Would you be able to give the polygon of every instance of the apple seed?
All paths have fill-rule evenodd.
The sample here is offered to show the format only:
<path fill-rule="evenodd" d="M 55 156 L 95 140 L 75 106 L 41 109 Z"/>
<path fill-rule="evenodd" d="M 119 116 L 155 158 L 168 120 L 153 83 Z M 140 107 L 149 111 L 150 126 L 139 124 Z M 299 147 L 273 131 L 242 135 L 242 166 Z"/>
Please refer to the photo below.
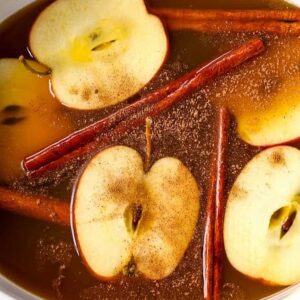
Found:
<path fill-rule="evenodd" d="M 297 214 L 297 211 L 295 210 L 293 210 L 285 220 L 281 227 L 280 238 L 281 240 L 285 235 L 288 231 L 289 231 L 293 224 Z"/>
<path fill-rule="evenodd" d="M 9 125 L 7 126 L 15 125 L 21 122 L 27 118 L 25 117 L 8 117 L 10 118 L 6 118 L 2 121 L 1 122 L 2 125 Z"/>
<path fill-rule="evenodd" d="M 114 39 L 106 42 L 101 43 L 101 44 L 97 45 L 91 49 L 93 50 L 91 51 L 97 51 L 102 50 L 107 48 L 112 44 L 118 40 Z"/>
<path fill-rule="evenodd" d="M 6 113 L 8 114 L 12 113 L 16 113 L 23 109 L 23 107 L 19 105 L 9 105 L 5 107 L 2 111 L 2 113 Z"/>

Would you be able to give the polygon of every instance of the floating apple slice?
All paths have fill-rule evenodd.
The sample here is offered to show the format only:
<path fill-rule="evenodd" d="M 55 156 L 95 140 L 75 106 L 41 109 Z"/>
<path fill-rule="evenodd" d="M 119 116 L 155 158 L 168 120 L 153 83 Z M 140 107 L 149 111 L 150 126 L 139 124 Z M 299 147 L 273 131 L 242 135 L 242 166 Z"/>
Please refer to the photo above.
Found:
<path fill-rule="evenodd" d="M 262 282 L 274 285 L 289 285 L 300 281 L 300 262 L 298 258 L 300 249 L 300 153 L 298 149 L 287 146 L 280 146 L 268 149 L 255 156 L 244 168 L 231 189 L 225 213 L 224 230 L 224 236 L 225 248 L 228 259 L 235 268 L 246 275 Z"/>
<path fill-rule="evenodd" d="M 274 97 L 272 101 L 273 102 L 272 106 L 265 110 L 258 111 L 253 114 L 243 114 L 238 117 L 238 131 L 241 138 L 249 144 L 257 146 L 265 146 L 276 145 L 291 142 L 300 138 L 300 130 L 298 125 L 300 118 L 300 73 L 291 80 L 283 82 L 280 90 Z"/>
<path fill-rule="evenodd" d="M 79 251 L 87 266 L 97 278 L 108 279 L 116 276 L 122 272 L 129 273 L 140 272 L 147 278 L 155 280 L 164 278 L 172 273 L 182 258 L 192 238 L 198 217 L 199 207 L 199 192 L 196 181 L 187 168 L 178 160 L 170 157 L 161 159 L 155 163 L 146 175 L 143 169 L 143 162 L 139 154 L 133 149 L 123 146 L 115 146 L 102 151 L 90 161 L 78 181 L 72 202 L 73 228 L 74 234 Z"/>
<path fill-rule="evenodd" d="M 21 162 L 24 157 L 44 147 L 71 132 L 72 128 L 71 122 L 63 115 L 60 104 L 51 94 L 49 88 L 49 77 L 40 77 L 31 73 L 18 59 L 0 59 L 0 145 L 1 150 L 0 163 L 0 180 L 9 181 L 22 175 Z M 37 63 L 30 61 L 28 63 L 33 67 L 42 71 L 43 67 Z"/>
<path fill-rule="evenodd" d="M 168 43 L 164 28 L 160 20 L 155 16 L 147 13 L 143 0 L 107 0 L 57 0 L 42 12 L 35 22 L 30 35 L 30 45 L 32 52 L 38 60 L 52 69 L 52 81 L 53 89 L 57 97 L 64 105 L 78 109 L 94 109 L 109 106 L 124 100 L 139 91 L 144 85 L 150 81 L 163 64 L 167 53 Z"/>
<path fill-rule="evenodd" d="M 300 139 L 300 128 L 297 124 L 300 117 L 300 70 L 299 66 L 300 56 L 300 39 L 289 37 L 282 37 L 279 39 L 274 39 L 269 43 L 265 54 L 241 67 L 237 69 L 229 76 L 217 80 L 213 86 L 209 89 L 207 97 L 213 101 L 219 106 L 225 106 L 236 116 L 237 130 L 241 139 L 250 144 L 256 146 L 270 146 L 278 145 Z"/>

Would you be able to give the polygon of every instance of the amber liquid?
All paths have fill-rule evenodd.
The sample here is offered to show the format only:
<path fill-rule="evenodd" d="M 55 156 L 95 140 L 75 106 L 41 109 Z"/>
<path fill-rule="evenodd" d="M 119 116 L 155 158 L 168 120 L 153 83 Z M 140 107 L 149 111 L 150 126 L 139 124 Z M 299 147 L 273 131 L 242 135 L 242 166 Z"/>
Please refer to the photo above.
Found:
<path fill-rule="evenodd" d="M 110 283 L 99 282 L 91 276 L 83 265 L 74 248 L 70 229 L 41 222 L 0 211 L 0 268 L 2 273 L 13 281 L 27 289 L 48 299 L 114 299 L 118 298 L 177 299 L 202 299 L 202 250 L 207 189 L 209 178 L 209 168 L 208 163 L 212 147 L 215 107 L 220 102 L 217 96 L 220 85 L 225 84 L 227 79 L 234 75 L 239 75 L 240 69 L 188 97 L 180 103 L 154 120 L 153 145 L 152 162 L 164 156 L 175 156 L 182 160 L 194 174 L 202 191 L 201 214 L 194 238 L 182 261 L 174 273 L 166 279 L 154 282 L 139 278 L 124 278 Z M 255 34 L 208 34 L 178 31 L 170 33 L 171 51 L 169 60 L 159 76 L 140 93 L 143 94 L 179 76 L 187 70 L 246 40 Z M 50 1 L 39 1 L 10 18 L 0 26 L 0 57 L 17 57 L 22 54 L 30 57 L 28 50 L 28 36 L 31 25 L 38 14 Z M 262 285 L 247 278 L 232 268 L 224 256 L 223 299 L 257 299 L 271 294 L 279 289 Z M 165 1 L 151 0 L 150 5 L 202 8 L 282 8 L 289 7 L 281 1 L 275 1 L 195 0 Z M 231 131 L 227 177 L 228 190 L 241 169 L 258 150 L 247 145 L 238 138 L 233 124 Z M 24 181 L 12 184 L 21 189 L 31 189 L 35 192 L 48 194 L 69 201 L 74 178 L 68 178 L 62 182 L 41 185 L 30 188 Z M 96 112 L 87 113 L 68 111 L 75 127 L 80 128 L 118 108 L 115 107 Z M 143 128 L 137 128 L 120 139 L 119 143 L 133 147 L 143 154 L 145 143 Z M 259 34 L 271 48 L 274 42 L 285 44 L 286 40 L 278 37 Z M 244 71 L 251 67 L 251 62 L 242 69 Z M 287 63 L 283 56 L 281 64 Z M 243 86 L 237 87 L 243 91 Z"/>

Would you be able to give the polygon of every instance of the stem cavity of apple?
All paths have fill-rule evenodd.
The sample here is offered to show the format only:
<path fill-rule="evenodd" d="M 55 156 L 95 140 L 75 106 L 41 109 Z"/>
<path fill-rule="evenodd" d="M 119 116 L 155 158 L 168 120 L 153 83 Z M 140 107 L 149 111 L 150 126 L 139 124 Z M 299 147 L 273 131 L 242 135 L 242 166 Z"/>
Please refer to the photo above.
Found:
<path fill-rule="evenodd" d="M 130 277 L 136 276 L 135 275 L 137 270 L 136 264 L 133 259 L 133 257 L 130 262 L 129 262 L 127 266 L 124 267 L 123 271 L 123 275 Z"/>
<path fill-rule="evenodd" d="M 274 230 L 278 228 L 280 225 L 280 229 L 279 238 L 280 240 L 288 233 L 292 226 L 294 222 L 297 215 L 298 209 L 300 202 L 300 194 L 297 194 L 292 200 L 290 204 L 286 206 L 284 206 L 276 210 L 272 215 L 270 219 L 269 226 L 269 230 Z"/>
<path fill-rule="evenodd" d="M 19 58 L 19 61 L 21 61 L 26 69 L 30 71 L 32 73 L 39 76 L 47 76 L 51 74 L 51 70 L 49 69 L 47 69 L 47 70 L 43 72 L 44 71 L 39 71 L 31 66 L 30 65 L 27 61 L 23 55 L 22 54 Z"/>

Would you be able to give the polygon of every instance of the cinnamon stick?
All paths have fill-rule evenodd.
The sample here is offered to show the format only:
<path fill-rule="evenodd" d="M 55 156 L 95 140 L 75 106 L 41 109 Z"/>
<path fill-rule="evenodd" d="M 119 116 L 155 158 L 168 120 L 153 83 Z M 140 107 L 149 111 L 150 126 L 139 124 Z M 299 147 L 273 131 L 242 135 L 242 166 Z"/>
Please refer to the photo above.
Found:
<path fill-rule="evenodd" d="M 278 21 L 283 21 L 287 22 L 300 21 L 300 10 L 295 9 L 293 10 L 289 9 L 285 10 L 276 10 L 254 9 L 245 10 L 213 9 L 203 9 L 199 10 L 195 9 L 190 9 L 162 8 L 149 8 L 150 12 L 162 18 L 171 19 L 180 19 L 190 21 L 206 21 L 210 20 L 214 21 L 227 20 L 246 21 L 265 20 L 269 21 L 273 20 Z"/>
<path fill-rule="evenodd" d="M 225 210 L 225 181 L 226 155 L 226 151 L 228 147 L 229 131 L 230 118 L 229 113 L 226 108 L 221 108 L 219 114 L 218 122 L 217 145 L 217 153 L 216 176 L 216 185 L 215 212 L 214 235 L 214 300 L 219 300 L 220 296 L 220 292 L 222 287 L 223 251 L 224 246 L 223 235 L 224 216 Z"/>
<path fill-rule="evenodd" d="M 210 173 L 209 187 L 207 195 L 206 218 L 203 246 L 203 251 L 202 255 L 203 261 L 203 296 L 204 300 L 213 300 L 213 283 L 214 271 L 213 273 L 214 268 L 213 264 L 214 244 L 214 232 L 215 210 L 215 201 L 214 203 L 215 195 L 215 184 L 216 186 L 215 168 L 214 166 L 216 157 L 214 157 L 211 164 Z"/>
<path fill-rule="evenodd" d="M 61 225 L 70 225 L 70 218 L 69 203 L 60 200 L 47 197 L 20 193 L 20 192 L 10 190 L 4 187 L 0 187 L 0 209 L 12 212 L 13 213 L 49 222 Z"/>
<path fill-rule="evenodd" d="M 152 134 L 151 128 L 152 124 L 152 119 L 148 117 L 146 119 L 145 130 L 146 146 L 145 161 L 144 166 L 145 172 L 148 172 L 150 167 L 151 158 L 152 146 L 151 142 Z"/>
<path fill-rule="evenodd" d="M 211 162 L 209 186 L 207 201 L 207 216 L 205 228 L 203 258 L 204 299 L 209 300 L 220 300 L 220 293 L 222 286 L 222 267 L 223 245 L 223 224 L 225 204 L 224 194 L 225 180 L 226 151 L 228 142 L 230 117 L 226 108 L 222 107 L 218 112 L 217 127 L 215 146 Z"/>
<path fill-rule="evenodd" d="M 80 130 L 76 131 L 62 139 L 43 149 L 37 153 L 24 159 L 23 164 L 24 171 L 30 171 L 38 169 L 46 164 L 56 160 L 78 148 L 87 144 L 90 142 L 102 133 L 106 132 L 125 119 L 129 117 L 147 105 L 156 103 L 157 102 L 179 88 L 184 82 L 194 77 L 197 70 L 196 68 L 195 70 L 186 74 L 178 79 L 150 94 L 144 97 L 138 101 L 121 109 L 114 113 Z"/>
<path fill-rule="evenodd" d="M 300 34 L 300 10 L 205 10 L 183 9 L 153 8 L 149 10 L 163 19 L 170 30 L 191 30 L 205 32 L 220 32 L 224 31 L 237 32 L 265 32 L 283 35 L 296 35 Z"/>
<path fill-rule="evenodd" d="M 286 35 L 297 36 L 300 34 L 300 21 L 290 23 L 283 21 L 248 21 L 246 22 L 234 20 L 232 21 L 191 21 L 172 19 L 167 19 L 166 22 L 167 26 L 172 30 L 189 30 L 203 32 L 242 32 L 266 32 L 274 34 L 282 35 Z"/>
<path fill-rule="evenodd" d="M 25 159 L 22 164 L 27 175 L 34 177 L 41 176 L 46 172 L 53 171 L 64 167 L 66 163 L 82 159 L 87 155 L 93 152 L 109 145 L 116 137 L 120 137 L 126 132 L 144 123 L 146 118 L 155 116 L 172 106 L 185 96 L 193 92 L 218 76 L 222 75 L 249 59 L 263 52 L 265 48 L 263 43 L 260 39 L 255 38 L 207 63 L 198 67 L 186 75 L 167 85 L 161 89 L 112 115 L 102 120 L 98 121 L 92 134 L 90 136 L 90 129 L 94 126 L 91 125 L 72 135 L 72 141 L 76 140 L 76 143 L 69 145 L 68 141 L 68 137 Z M 96 135 L 100 132 L 109 129 L 108 134 L 101 137 L 94 139 L 88 143 L 90 137 Z M 80 140 L 86 131 L 89 139 Z M 114 124 L 117 113 L 118 124 L 111 128 L 111 124 Z M 136 113 L 132 116 L 127 116 L 128 111 Z M 127 118 L 119 117 L 125 112 Z"/>

